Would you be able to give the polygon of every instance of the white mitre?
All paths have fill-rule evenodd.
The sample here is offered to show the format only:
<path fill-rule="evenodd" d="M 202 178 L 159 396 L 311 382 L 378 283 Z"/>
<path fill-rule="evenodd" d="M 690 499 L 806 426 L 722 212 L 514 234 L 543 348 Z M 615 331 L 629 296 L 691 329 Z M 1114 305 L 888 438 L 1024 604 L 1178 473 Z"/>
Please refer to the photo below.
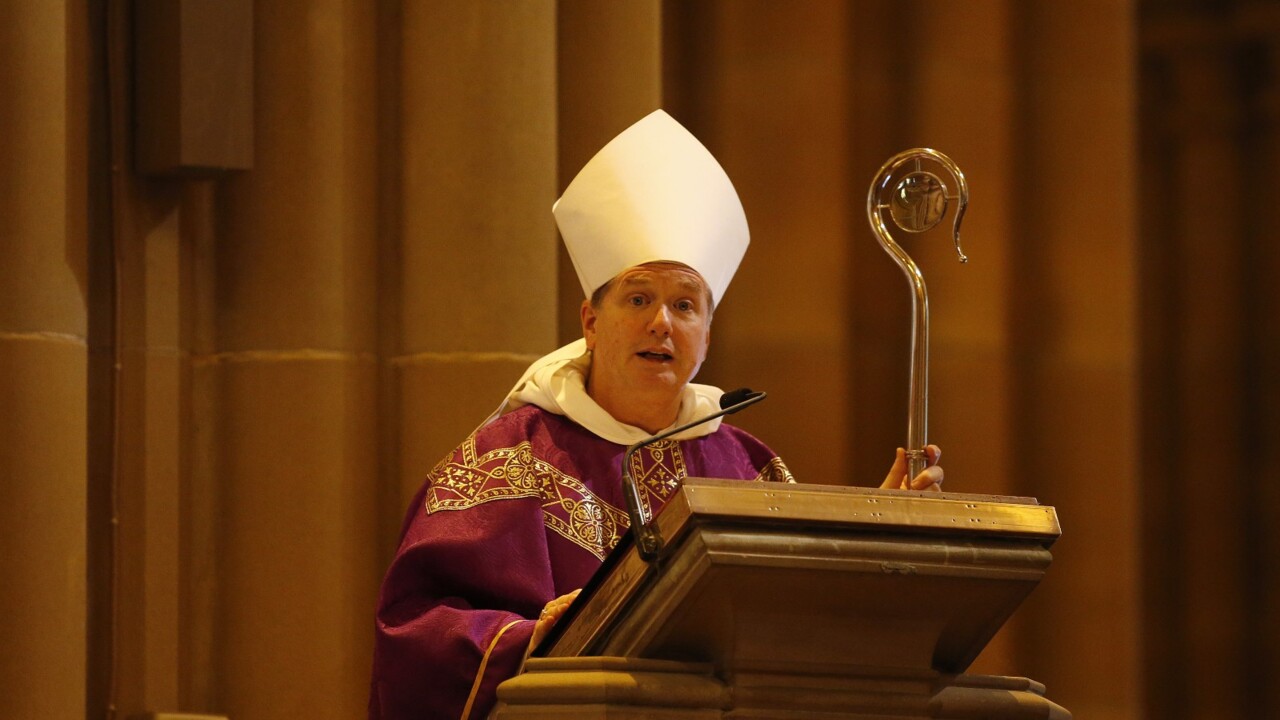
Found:
<path fill-rule="evenodd" d="M 628 268 L 654 261 L 675 261 L 695 269 L 709 285 L 713 303 L 719 304 L 748 247 L 749 233 L 743 207 L 725 171 L 702 144 L 664 111 L 658 109 L 619 134 L 587 163 L 553 206 L 553 213 L 586 296 Z M 646 430 L 618 422 L 587 394 L 585 386 L 591 363 L 583 340 L 578 340 L 534 362 L 487 422 L 528 403 L 567 417 L 603 438 L 626 446 L 650 437 Z M 671 428 L 718 411 L 721 389 L 691 382 L 685 387 L 679 414 Z M 716 431 L 721 421 L 717 419 L 677 434 L 676 440 L 697 437 Z"/>
<path fill-rule="evenodd" d="M 748 247 L 749 233 L 744 210 L 731 182 L 712 154 L 691 134 L 663 110 L 657 110 L 616 136 L 587 163 L 553 206 L 553 213 L 586 296 L 628 268 L 658 260 L 681 262 L 697 271 L 710 286 L 714 303 L 720 302 Z"/>

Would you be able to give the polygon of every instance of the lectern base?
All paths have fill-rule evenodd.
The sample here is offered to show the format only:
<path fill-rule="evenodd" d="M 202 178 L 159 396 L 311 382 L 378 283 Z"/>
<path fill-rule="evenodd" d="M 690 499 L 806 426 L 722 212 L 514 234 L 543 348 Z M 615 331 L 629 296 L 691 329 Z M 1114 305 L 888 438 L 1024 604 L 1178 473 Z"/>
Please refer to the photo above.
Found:
<path fill-rule="evenodd" d="M 873 720 L 1070 720 L 1071 714 L 1043 696 L 1044 686 L 1024 678 L 967 675 L 916 677 L 792 675 L 773 673 L 738 674 L 727 681 L 716 676 L 713 665 L 630 658 L 574 657 L 530 659 L 524 673 L 500 685 L 495 720 L 547 720 L 551 718 L 626 720 L 798 719 L 819 720 L 842 718 Z"/>

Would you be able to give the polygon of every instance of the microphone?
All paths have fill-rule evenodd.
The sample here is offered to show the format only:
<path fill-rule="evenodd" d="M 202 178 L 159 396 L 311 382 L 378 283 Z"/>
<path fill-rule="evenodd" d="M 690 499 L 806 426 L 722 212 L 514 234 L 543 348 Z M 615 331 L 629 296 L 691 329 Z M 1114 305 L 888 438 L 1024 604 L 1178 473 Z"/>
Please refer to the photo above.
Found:
<path fill-rule="evenodd" d="M 767 392 L 756 392 L 744 387 L 724 393 L 719 402 L 719 406 L 728 414 L 733 414 L 751 404 L 767 397 Z M 714 419 L 714 415 L 707 419 Z"/>
<path fill-rule="evenodd" d="M 739 411 L 766 398 L 768 393 L 752 391 L 748 388 L 740 388 L 723 394 L 720 400 L 720 410 L 707 416 L 663 432 L 629 446 L 622 460 L 622 473 L 623 491 L 627 504 L 631 531 L 638 551 L 642 559 L 651 564 L 655 563 L 663 545 L 663 541 L 651 518 L 644 518 L 642 513 L 638 486 L 630 471 L 632 457 L 638 450 L 701 424 Z"/>

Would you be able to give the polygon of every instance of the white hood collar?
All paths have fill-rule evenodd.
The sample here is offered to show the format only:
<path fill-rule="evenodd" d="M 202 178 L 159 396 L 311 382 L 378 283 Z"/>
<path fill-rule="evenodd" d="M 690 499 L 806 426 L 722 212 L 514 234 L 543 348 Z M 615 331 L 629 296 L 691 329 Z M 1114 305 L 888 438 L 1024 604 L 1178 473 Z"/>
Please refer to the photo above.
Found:
<path fill-rule="evenodd" d="M 603 439 L 622 445 L 629 445 L 648 439 L 652 435 L 640 428 L 617 421 L 586 393 L 586 380 L 592 360 L 584 339 L 579 339 L 535 361 L 510 391 L 500 406 L 482 425 L 488 424 L 500 416 L 526 405 L 535 405 L 549 412 L 567 417 Z M 671 428 L 717 412 L 723 391 L 713 386 L 690 383 L 685 386 L 678 416 Z M 684 440 L 708 435 L 718 429 L 722 419 L 718 418 L 674 435 L 674 439 Z"/>

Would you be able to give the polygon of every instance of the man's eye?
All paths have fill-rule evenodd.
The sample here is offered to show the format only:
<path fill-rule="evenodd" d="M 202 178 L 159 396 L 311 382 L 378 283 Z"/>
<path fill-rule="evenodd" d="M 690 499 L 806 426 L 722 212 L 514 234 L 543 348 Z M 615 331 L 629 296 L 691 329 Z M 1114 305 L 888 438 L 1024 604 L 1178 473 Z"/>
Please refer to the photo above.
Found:
<path fill-rule="evenodd" d="M 693 310 L 693 305 L 690 301 L 685 300 L 677 302 L 676 307 L 679 310 L 683 312 L 688 312 Z"/>
<path fill-rule="evenodd" d="M 644 302 L 643 298 L 639 295 L 630 297 L 628 301 L 630 305 L 637 307 L 642 306 Z"/>

